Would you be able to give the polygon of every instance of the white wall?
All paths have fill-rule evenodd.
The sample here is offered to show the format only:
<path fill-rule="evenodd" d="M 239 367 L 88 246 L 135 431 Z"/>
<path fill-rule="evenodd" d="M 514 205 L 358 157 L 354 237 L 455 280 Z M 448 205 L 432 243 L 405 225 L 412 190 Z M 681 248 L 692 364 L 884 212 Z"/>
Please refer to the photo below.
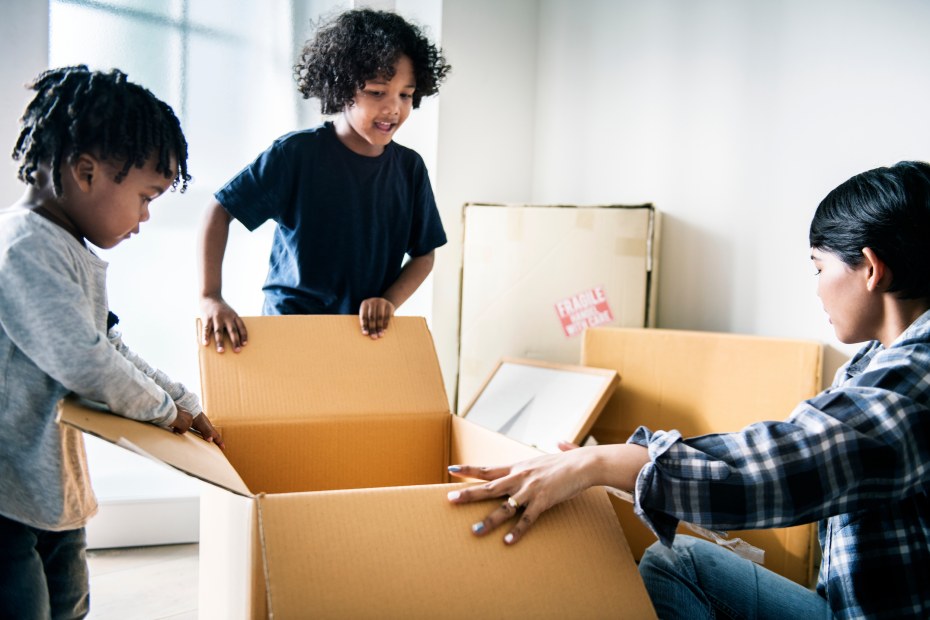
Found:
<path fill-rule="evenodd" d="M 3 7 L 3 17 L 0 21 L 0 53 L 5 60 L 0 65 L 0 155 L 3 159 L 3 165 L 0 169 L 0 209 L 19 199 L 23 193 L 25 186 L 16 179 L 15 172 L 18 167 L 9 157 L 19 133 L 19 119 L 34 92 L 23 87 L 48 66 L 48 7 L 46 2 L 4 2 Z"/>
<path fill-rule="evenodd" d="M 442 97 L 440 150 L 464 165 L 450 172 L 446 157 L 439 157 L 446 229 L 457 229 L 453 206 L 466 200 L 524 200 L 541 203 L 654 203 L 664 214 L 657 326 L 815 339 L 829 344 L 826 366 L 828 377 L 854 348 L 837 343 L 817 298 L 806 235 L 813 210 L 828 191 L 855 173 L 904 159 L 930 159 L 930 121 L 925 108 L 930 96 L 930 4 L 919 0 L 742 0 L 591 0 L 488 3 L 446 0 L 446 13 L 460 9 L 462 22 L 444 19 L 443 37 L 456 71 Z M 451 297 L 436 295 L 435 317 L 450 316 Z M 462 118 L 483 129 L 474 135 L 448 128 Z M 478 26 L 492 19 L 504 27 L 504 41 L 487 42 L 499 33 Z M 535 72 L 535 92 L 526 94 L 527 72 Z M 444 265 L 443 286 L 452 286 L 453 268 Z M 526 162 L 532 162 L 530 187 L 526 188 Z M 524 16 L 523 23 L 509 15 L 514 9 Z M 500 181 L 512 173 L 514 181 L 504 187 Z M 458 108 L 474 104 L 472 116 Z M 496 168 L 481 168 L 479 157 Z M 535 58 L 528 48 L 538 41 Z"/>
<path fill-rule="evenodd" d="M 654 202 L 664 215 L 658 326 L 818 339 L 831 345 L 827 367 L 833 369 L 852 348 L 837 346 L 816 298 L 806 239 L 808 222 L 817 203 L 829 190 L 856 172 L 902 159 L 930 159 L 930 121 L 924 109 L 930 97 L 929 3 L 919 0 L 741 0 L 507 0 L 443 0 L 396 1 L 397 10 L 410 11 L 440 39 L 454 70 L 436 103 L 438 140 L 433 147 L 416 124 L 432 125 L 429 110 L 418 110 L 398 139 L 434 157 L 431 173 L 450 243 L 438 251 L 433 290 L 433 329 L 448 387 L 456 371 L 462 203 L 469 201 L 596 202 Z M 47 64 L 47 9 L 44 3 L 9 2 L 0 27 L 0 50 L 15 61 L 0 67 L 0 143 L 8 154 L 27 95 L 22 85 Z M 0 175 L 0 200 L 6 205 L 22 193 L 9 160 L 6 174 Z M 266 249 L 262 245 L 248 261 L 262 267 Z"/>
<path fill-rule="evenodd" d="M 537 33 L 538 3 L 534 0 L 444 0 L 442 19 L 442 47 L 453 69 L 439 96 L 438 171 L 434 184 L 441 215 L 449 243 L 438 250 L 434 270 L 433 333 L 450 400 L 454 402 L 458 347 L 458 316 L 462 243 L 462 205 L 466 202 L 522 202 L 531 198 L 535 133 Z"/>

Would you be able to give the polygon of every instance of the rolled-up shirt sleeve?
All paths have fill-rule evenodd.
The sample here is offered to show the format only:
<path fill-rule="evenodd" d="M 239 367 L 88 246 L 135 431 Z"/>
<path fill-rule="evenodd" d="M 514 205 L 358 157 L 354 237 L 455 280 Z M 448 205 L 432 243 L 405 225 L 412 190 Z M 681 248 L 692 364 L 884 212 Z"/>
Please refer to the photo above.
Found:
<path fill-rule="evenodd" d="M 111 328 L 108 333 L 108 338 L 117 350 L 137 368 L 170 396 L 177 406 L 189 412 L 195 417 L 203 412 L 199 398 L 196 393 L 189 390 L 181 383 L 173 381 L 165 372 L 153 367 L 125 344 L 120 331 L 115 328 Z"/>
<path fill-rule="evenodd" d="M 930 481 L 930 412 L 927 407 L 928 378 L 914 358 L 930 359 L 925 345 L 910 349 L 905 345 L 874 351 L 856 374 L 839 378 L 833 387 L 798 405 L 785 422 L 759 422 L 734 433 L 713 434 L 685 439 L 676 431 L 653 431 L 641 426 L 627 441 L 647 448 L 650 460 L 637 475 L 633 510 L 664 544 L 671 544 L 679 520 L 717 529 L 746 529 L 784 527 L 872 507 L 921 491 Z"/>
<path fill-rule="evenodd" d="M 106 404 L 112 411 L 129 418 L 168 426 L 176 417 L 176 408 L 172 397 L 111 344 L 98 320 L 106 316 L 106 308 L 96 308 L 88 296 L 87 287 L 97 287 L 102 293 L 98 303 L 105 304 L 105 263 L 99 260 L 99 274 L 94 282 L 83 281 L 87 277 L 79 273 L 69 252 L 87 252 L 84 248 L 69 250 L 32 234 L 12 242 L 0 258 L 5 263 L 0 270 L 0 303 L 4 307 L 0 317 L 4 332 L 29 361 L 67 390 L 80 396 Z"/>

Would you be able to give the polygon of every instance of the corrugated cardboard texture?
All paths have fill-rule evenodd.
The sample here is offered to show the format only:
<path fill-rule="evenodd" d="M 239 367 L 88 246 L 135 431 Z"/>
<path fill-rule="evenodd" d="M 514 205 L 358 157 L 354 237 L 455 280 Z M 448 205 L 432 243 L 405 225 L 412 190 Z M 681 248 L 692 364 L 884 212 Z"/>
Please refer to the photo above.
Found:
<path fill-rule="evenodd" d="M 254 493 L 280 493 L 420 484 L 437 484 L 445 481 L 451 418 L 449 414 L 420 414 L 383 416 L 373 413 L 365 417 L 351 416 L 347 418 L 313 419 L 305 422 L 293 421 L 275 423 L 236 423 L 222 427 L 227 447 L 227 457 Z"/>
<path fill-rule="evenodd" d="M 658 215 L 651 205 L 587 207 L 498 205 L 465 205 L 461 304 L 459 370 L 456 411 L 462 412 L 501 357 L 527 358 L 565 363 L 578 363 L 581 345 L 581 336 L 567 337 L 555 307 L 556 303 L 599 286 L 604 290 L 613 319 L 610 325 L 644 327 L 652 325 L 653 309 L 651 290 L 657 282 L 652 260 L 658 252 Z"/>
<path fill-rule="evenodd" d="M 450 416 L 452 420 L 452 430 L 450 460 L 450 464 L 465 464 L 483 466 L 492 466 L 508 464 L 541 455 L 540 451 L 533 447 L 518 443 L 504 436 L 456 416 Z"/>
<path fill-rule="evenodd" d="M 277 617 L 442 617 L 448 608 L 453 617 L 474 617 L 472 601 L 450 608 L 459 590 L 456 571 L 484 585 L 480 600 L 489 609 L 507 608 L 511 602 L 486 584 L 510 581 L 511 570 L 498 564 L 508 550 L 498 541 L 475 539 L 468 528 L 482 506 L 455 511 L 444 493 L 458 485 L 431 486 L 449 479 L 445 469 L 453 452 L 475 463 L 488 458 L 497 463 L 533 456 L 537 451 L 450 415 L 431 339 L 423 319 L 396 316 L 386 338 L 375 342 L 360 336 L 355 317 L 247 317 L 251 344 L 238 356 L 201 350 L 204 400 L 226 436 L 229 458 L 260 495 L 250 505 L 205 493 L 201 567 L 201 610 L 210 617 L 264 617 L 269 610 Z M 573 528 L 549 526 L 534 531 L 535 545 L 544 549 L 548 567 L 534 561 L 531 573 L 542 573 L 541 584 L 514 579 L 525 599 L 554 599 L 564 615 L 577 608 L 604 609 L 613 600 L 611 615 L 618 601 L 637 600 L 648 618 L 651 608 L 613 513 L 600 490 L 600 501 L 579 511 L 574 501 L 563 507 Z M 583 571 L 565 575 L 565 565 L 574 567 L 582 557 L 612 594 L 586 589 L 596 581 Z M 447 539 L 472 542 L 471 553 L 449 552 Z M 243 607 L 210 604 L 215 597 L 238 601 Z M 545 579 L 563 584 L 560 590 Z M 433 594 L 448 590 L 444 599 Z M 365 380 L 373 372 L 379 379 Z"/>
<path fill-rule="evenodd" d="M 381 341 L 358 344 L 354 317 L 300 317 L 247 318 L 253 354 L 204 354 L 204 394 L 211 394 L 211 418 L 221 419 L 230 458 L 256 486 L 253 496 L 218 448 L 190 435 L 178 436 L 157 427 L 64 403 L 62 421 L 216 484 L 205 488 L 201 501 L 199 612 L 202 618 L 277 618 L 336 617 L 469 617 L 505 614 L 509 617 L 608 617 L 631 608 L 635 617 L 654 617 L 625 539 L 603 490 L 595 489 L 543 516 L 515 554 L 497 538 L 476 539 L 469 528 L 489 506 L 451 506 L 445 494 L 463 483 L 444 484 L 452 453 L 469 462 L 511 462 L 538 454 L 536 450 L 449 414 L 438 363 L 424 320 L 395 316 L 387 348 L 378 348 Z M 326 405 L 338 401 L 347 384 L 332 374 L 359 371 L 379 373 L 412 393 L 383 388 L 382 380 L 353 382 L 355 393 L 344 396 L 352 407 Z M 268 378 L 280 393 L 262 399 L 263 387 L 251 372 Z M 310 405 L 301 419 L 296 412 L 307 403 L 329 407 L 322 415 Z M 307 357 L 338 360 L 334 363 L 303 364 Z M 313 369 L 301 381 L 294 367 Z M 230 403 L 235 415 L 224 415 L 223 403 Z M 229 398 L 217 386 L 234 393 Z M 378 358 L 379 365 L 361 358 Z"/>
<path fill-rule="evenodd" d="M 312 330 L 307 329 L 299 316 L 245 317 L 250 343 L 239 353 L 217 353 L 213 347 L 199 346 L 202 393 L 205 409 L 217 425 L 225 426 L 233 422 L 267 422 L 370 415 L 374 401 L 381 416 L 427 413 L 444 414 L 448 412 L 448 402 L 431 338 L 424 319 L 417 317 L 394 317 L 383 338 L 375 340 L 361 334 L 357 316 L 317 316 Z"/>
<path fill-rule="evenodd" d="M 179 435 L 151 424 L 140 423 L 114 414 L 88 408 L 89 403 L 66 399 L 59 404 L 59 414 L 61 422 L 134 452 L 171 466 L 196 478 L 207 481 L 238 494 L 247 496 L 251 494 L 245 483 L 217 446 L 207 442 L 192 433 Z"/>
<path fill-rule="evenodd" d="M 469 525 L 483 518 L 494 504 L 451 505 L 444 496 L 460 484 L 408 488 L 381 489 L 363 493 L 335 492 L 262 497 L 259 511 L 264 533 L 264 545 L 269 579 L 271 608 L 275 618 L 560 618 L 655 618 L 650 602 L 609 508 L 603 490 L 593 488 L 576 500 L 548 511 L 518 545 L 506 548 L 501 540 L 506 529 L 479 539 L 471 534 Z M 370 557 L 377 548 L 377 561 L 359 562 L 359 558 Z"/>
<path fill-rule="evenodd" d="M 596 422 L 591 434 L 601 443 L 623 443 L 639 425 L 656 430 L 677 429 L 685 436 L 736 431 L 759 420 L 784 420 L 799 402 L 818 393 L 821 388 L 822 346 L 817 342 L 710 333 L 652 329 L 596 328 L 586 332 L 581 360 L 584 365 L 617 370 L 622 380 Z M 766 567 L 807 586 L 814 577 L 818 553 L 813 544 L 814 524 L 790 528 L 754 531 L 735 531 L 729 533 L 765 550 Z M 645 548 L 656 539 L 633 513 L 630 504 L 612 499 L 635 557 L 639 560 Z"/>

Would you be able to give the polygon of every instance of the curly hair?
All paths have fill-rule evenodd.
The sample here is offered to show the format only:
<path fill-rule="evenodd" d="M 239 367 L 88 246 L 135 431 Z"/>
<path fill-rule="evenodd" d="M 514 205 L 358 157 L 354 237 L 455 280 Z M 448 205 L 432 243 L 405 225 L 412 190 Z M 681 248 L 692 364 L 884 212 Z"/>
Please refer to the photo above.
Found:
<path fill-rule="evenodd" d="M 156 157 L 156 170 L 170 180 L 174 174 L 172 187 L 185 191 L 191 178 L 187 169 L 187 143 L 173 110 L 148 90 L 127 80 L 124 72 L 114 69 L 107 73 L 89 70 L 84 64 L 47 70 L 39 75 L 28 88 L 37 92 L 21 117 L 21 132 L 12 153 L 13 160 L 23 160 L 17 175 L 21 181 L 33 185 L 36 181 L 34 175 L 41 164 L 50 164 L 55 193 L 61 194 L 60 165 L 79 153 L 91 153 L 100 158 L 122 162 L 123 166 L 114 180 L 120 183 L 133 166 L 141 168 L 150 157 Z M 178 171 L 171 170 L 171 156 L 177 160 Z"/>
<path fill-rule="evenodd" d="M 438 48 L 429 41 L 420 29 L 395 13 L 360 8 L 342 13 L 328 21 L 317 23 L 315 36 L 306 42 L 294 68 L 294 75 L 304 99 L 320 98 L 322 114 L 334 114 L 340 112 L 364 86 L 366 81 L 379 77 L 391 79 L 395 73 L 394 66 L 403 54 L 412 60 L 416 85 L 412 101 L 413 108 L 418 108 L 422 98 L 436 94 L 451 68 Z"/>

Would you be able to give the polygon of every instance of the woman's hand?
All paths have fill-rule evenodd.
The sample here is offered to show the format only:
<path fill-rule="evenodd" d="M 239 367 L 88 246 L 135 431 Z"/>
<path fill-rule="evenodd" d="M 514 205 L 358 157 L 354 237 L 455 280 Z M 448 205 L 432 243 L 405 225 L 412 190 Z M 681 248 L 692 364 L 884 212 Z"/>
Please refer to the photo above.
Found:
<path fill-rule="evenodd" d="M 472 525 L 472 532 L 481 537 L 516 517 L 517 522 L 504 537 L 504 543 L 514 544 L 522 538 L 543 512 L 595 485 L 608 485 L 632 492 L 638 473 L 649 460 L 647 449 L 631 444 L 616 444 L 586 447 L 579 447 L 563 441 L 559 446 L 562 452 L 543 455 L 508 466 L 498 467 L 478 467 L 467 465 L 451 465 L 448 472 L 456 476 L 486 480 L 485 484 L 450 492 L 448 498 L 451 503 L 466 503 L 494 498 L 504 498 L 503 502 L 481 521 Z"/>
<path fill-rule="evenodd" d="M 575 496 L 590 486 L 584 471 L 584 449 L 570 452 L 544 455 L 509 466 L 499 467 L 477 467 L 466 465 L 454 465 L 449 467 L 450 473 L 456 476 L 474 478 L 489 481 L 485 484 L 449 493 L 448 499 L 453 503 L 466 503 L 500 497 L 505 500 L 481 521 L 472 526 L 473 533 L 479 536 L 485 535 L 512 519 L 517 518 L 517 522 L 504 537 L 504 543 L 511 544 L 518 542 L 526 533 L 542 513 L 554 506 Z"/>

